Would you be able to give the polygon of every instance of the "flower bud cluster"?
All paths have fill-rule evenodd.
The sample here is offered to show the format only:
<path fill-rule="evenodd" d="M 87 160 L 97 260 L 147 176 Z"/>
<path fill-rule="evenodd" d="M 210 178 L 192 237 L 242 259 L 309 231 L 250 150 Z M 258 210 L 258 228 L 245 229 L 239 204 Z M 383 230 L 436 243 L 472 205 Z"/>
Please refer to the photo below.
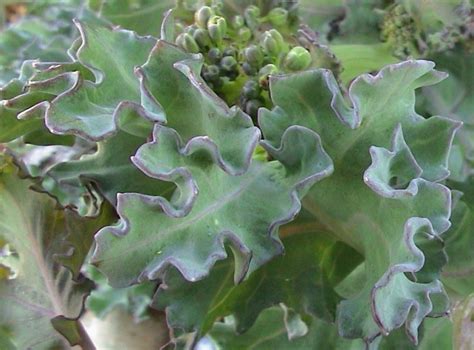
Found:
<path fill-rule="evenodd" d="M 260 107 L 265 106 L 269 107 L 268 84 L 269 76 L 273 74 L 293 72 L 308 69 L 312 64 L 313 58 L 308 50 L 298 44 L 292 34 L 292 30 L 296 14 L 296 6 L 292 4 L 271 9 L 268 13 L 263 14 L 260 8 L 254 5 L 247 6 L 242 13 L 231 17 L 224 14 L 218 1 L 213 1 L 213 4 L 200 7 L 194 14 L 194 23 L 178 28 L 179 34 L 176 38 L 176 44 L 186 51 L 192 53 L 200 53 L 204 56 L 205 62 L 202 71 L 202 77 L 210 87 L 230 104 L 239 104 L 244 111 L 255 118 Z"/>
<path fill-rule="evenodd" d="M 394 54 L 398 57 L 404 58 L 415 54 L 417 49 L 416 43 L 417 41 L 417 28 L 414 20 L 402 5 L 398 4 L 388 9 L 384 16 L 381 29 L 381 38 L 389 44 L 394 50 Z"/>
<path fill-rule="evenodd" d="M 390 45 L 397 57 L 404 59 L 410 56 L 427 55 L 454 49 L 457 45 L 462 46 L 468 50 L 470 45 L 474 45 L 474 12 L 470 5 L 460 5 L 457 9 L 456 13 L 457 17 L 453 20 L 439 28 L 440 21 L 429 18 L 424 18 L 431 16 L 421 12 L 410 11 L 401 4 L 396 4 L 390 6 L 385 10 L 381 25 L 381 38 Z"/>

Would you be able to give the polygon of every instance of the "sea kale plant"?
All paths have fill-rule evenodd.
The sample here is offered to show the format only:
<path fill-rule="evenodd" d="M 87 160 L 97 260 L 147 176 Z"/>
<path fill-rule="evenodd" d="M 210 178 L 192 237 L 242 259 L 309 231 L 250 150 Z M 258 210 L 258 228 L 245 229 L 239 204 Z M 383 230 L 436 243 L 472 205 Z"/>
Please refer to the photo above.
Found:
<path fill-rule="evenodd" d="M 299 1 L 201 0 L 156 1 L 148 0 L 3 1 L 0 43 L 0 349 L 66 349 L 77 346 L 87 349 L 383 349 L 474 349 L 474 11 L 469 0 L 429 1 L 403 0 L 303 0 Z M 131 322 L 105 330 L 93 322 L 119 322 L 119 315 L 131 316 Z M 128 328 L 145 335 L 127 338 Z"/>

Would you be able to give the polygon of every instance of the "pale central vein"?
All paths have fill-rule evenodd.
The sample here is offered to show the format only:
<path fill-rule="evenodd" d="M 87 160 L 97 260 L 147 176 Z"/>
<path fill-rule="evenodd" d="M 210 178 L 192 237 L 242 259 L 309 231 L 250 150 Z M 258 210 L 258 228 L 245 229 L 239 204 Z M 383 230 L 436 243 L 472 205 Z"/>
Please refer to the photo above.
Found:
<path fill-rule="evenodd" d="M 173 233 L 190 226 L 195 223 L 198 222 L 207 216 L 217 211 L 235 199 L 251 186 L 255 179 L 258 179 L 261 173 L 265 171 L 265 167 L 261 167 L 250 179 L 244 183 L 236 190 L 227 195 L 220 200 L 210 205 L 197 214 L 193 217 L 180 223 L 181 224 L 174 225 L 160 232 L 160 237 L 166 236 Z M 127 253 L 131 254 L 145 246 L 149 245 L 156 241 L 156 235 L 149 238 L 131 247 L 130 245 L 126 245 Z M 123 259 L 123 255 L 115 253 L 115 255 L 101 260 L 101 261 L 118 259 Z M 171 220 L 175 220 L 173 217 Z"/>

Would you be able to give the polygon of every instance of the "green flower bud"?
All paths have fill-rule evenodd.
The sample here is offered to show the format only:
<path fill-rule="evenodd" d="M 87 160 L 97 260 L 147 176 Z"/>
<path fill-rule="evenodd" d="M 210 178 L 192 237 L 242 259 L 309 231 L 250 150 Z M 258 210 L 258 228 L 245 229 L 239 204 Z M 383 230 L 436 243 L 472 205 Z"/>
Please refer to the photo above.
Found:
<path fill-rule="evenodd" d="M 226 34 L 227 30 L 227 22 L 225 18 L 221 16 L 213 16 L 208 20 L 207 24 L 208 26 L 211 25 L 216 25 L 218 26 L 220 31 L 223 37 Z"/>
<path fill-rule="evenodd" d="M 260 9 L 258 6 L 254 5 L 249 5 L 244 11 L 244 16 L 246 17 L 250 16 L 256 18 L 260 17 L 261 13 Z"/>
<path fill-rule="evenodd" d="M 280 33 L 277 30 L 273 29 L 262 34 L 261 43 L 262 48 L 267 55 L 274 56 L 278 56 L 281 52 L 284 46 L 284 40 Z"/>
<path fill-rule="evenodd" d="M 179 35 L 178 36 L 175 43 L 186 51 L 192 53 L 198 53 L 199 51 L 199 47 L 198 45 L 192 36 L 188 33 L 183 33 Z"/>
<path fill-rule="evenodd" d="M 224 56 L 234 56 L 232 57 L 237 58 L 238 51 L 234 47 L 230 46 L 226 48 L 225 48 L 222 54 Z"/>
<path fill-rule="evenodd" d="M 212 46 L 211 39 L 207 30 L 199 28 L 194 32 L 193 37 L 194 39 L 201 49 L 205 50 Z"/>
<path fill-rule="evenodd" d="M 396 27 L 400 27 L 401 28 L 405 24 L 403 18 L 399 18 L 397 17 L 393 19 L 393 23 Z"/>
<path fill-rule="evenodd" d="M 244 53 L 245 60 L 251 65 L 256 67 L 260 66 L 263 62 L 263 53 L 260 48 L 255 45 L 250 45 L 249 47 L 245 48 L 243 53 Z"/>
<path fill-rule="evenodd" d="M 234 29 L 238 29 L 242 28 L 245 24 L 244 18 L 242 16 L 238 15 L 236 15 L 235 17 L 234 15 L 232 22 L 232 26 Z"/>
<path fill-rule="evenodd" d="M 209 61 L 215 64 L 219 63 L 222 57 L 222 53 L 221 52 L 218 48 L 214 47 L 210 49 L 208 53 L 208 57 Z"/>
<path fill-rule="evenodd" d="M 238 39 L 243 42 L 246 42 L 250 40 L 252 36 L 252 31 L 247 27 L 242 27 L 241 29 L 240 27 L 238 34 L 239 38 Z"/>
<path fill-rule="evenodd" d="M 278 7 L 273 9 L 268 13 L 267 17 L 273 26 L 280 27 L 286 25 L 288 20 L 288 11 L 280 7 Z"/>
<path fill-rule="evenodd" d="M 209 20 L 213 15 L 214 17 L 214 10 L 207 6 L 203 6 L 195 12 L 195 22 L 200 28 L 204 28 L 205 29 Z"/>
<path fill-rule="evenodd" d="M 182 33 L 178 35 L 175 40 L 175 44 L 180 47 L 184 49 L 184 33 Z"/>
<path fill-rule="evenodd" d="M 244 12 L 244 17 L 248 27 L 250 28 L 254 28 L 258 26 L 259 22 L 260 13 L 260 9 L 256 6 L 255 5 L 251 5 L 246 8 Z"/>
<path fill-rule="evenodd" d="M 242 68 L 246 75 L 247 74 L 249 76 L 253 76 L 257 74 L 257 68 L 251 65 L 247 62 L 245 62 L 242 64 Z"/>
<path fill-rule="evenodd" d="M 175 31 L 177 33 L 183 33 L 185 30 L 185 28 L 183 24 L 178 22 L 177 21 L 174 25 Z"/>
<path fill-rule="evenodd" d="M 223 36 L 217 25 L 209 25 L 208 28 L 209 35 L 214 43 L 216 44 L 220 44 L 222 42 L 223 38 Z"/>
<path fill-rule="evenodd" d="M 184 46 L 185 50 L 191 53 L 199 53 L 200 51 L 198 44 L 196 42 L 193 37 L 189 34 L 185 33 L 184 36 Z"/>
<path fill-rule="evenodd" d="M 236 70 L 238 64 L 236 60 L 233 56 L 226 56 L 221 59 L 220 66 L 222 69 L 228 72 Z"/>
<path fill-rule="evenodd" d="M 265 53 L 272 56 L 277 56 L 279 52 L 277 43 L 276 42 L 270 35 L 264 35 L 261 41 L 261 45 Z"/>
<path fill-rule="evenodd" d="M 220 78 L 220 71 L 218 66 L 216 65 L 208 65 L 210 66 L 205 66 L 204 65 L 202 74 L 205 80 L 209 82 L 217 82 Z"/>
<path fill-rule="evenodd" d="M 198 28 L 198 26 L 194 24 L 189 26 L 188 25 L 185 29 L 185 32 L 190 34 L 191 35 L 195 34 L 194 33 Z"/>
<path fill-rule="evenodd" d="M 255 118 L 258 116 L 258 110 L 265 105 L 263 105 L 262 101 L 256 99 L 252 99 L 245 104 L 245 112 L 252 117 Z"/>
<path fill-rule="evenodd" d="M 209 20 L 207 24 L 208 31 L 211 38 L 214 42 L 214 43 L 219 44 L 222 40 L 226 34 L 227 30 L 227 23 L 225 19 L 223 17 L 219 16 L 214 16 L 209 19 Z"/>
<path fill-rule="evenodd" d="M 260 96 L 261 90 L 259 83 L 255 80 L 248 80 L 244 85 L 242 89 L 242 93 L 245 98 L 250 100 L 251 99 L 256 99 Z"/>
<path fill-rule="evenodd" d="M 291 71 L 298 71 L 306 69 L 311 64 L 312 60 L 311 54 L 304 48 L 300 46 L 297 46 L 290 50 L 285 58 L 284 63 L 285 68 Z"/>
<path fill-rule="evenodd" d="M 259 74 L 259 84 L 263 89 L 268 90 L 269 76 L 273 74 L 277 74 L 279 71 L 277 67 L 273 64 L 268 64 L 263 67 L 260 70 L 258 74 Z"/>
<path fill-rule="evenodd" d="M 285 45 L 285 41 L 283 37 L 279 31 L 275 29 L 272 29 L 268 31 L 268 32 L 281 48 Z"/>

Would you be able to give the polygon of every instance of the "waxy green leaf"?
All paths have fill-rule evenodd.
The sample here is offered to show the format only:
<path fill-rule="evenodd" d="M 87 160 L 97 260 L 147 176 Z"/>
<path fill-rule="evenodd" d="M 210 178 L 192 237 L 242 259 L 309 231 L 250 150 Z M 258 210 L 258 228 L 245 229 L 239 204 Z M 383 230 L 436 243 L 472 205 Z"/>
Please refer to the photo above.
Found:
<path fill-rule="evenodd" d="M 386 67 L 375 76 L 367 75 L 360 76 L 349 86 L 349 107 L 330 73 L 326 71 L 309 71 L 293 75 L 274 77 L 269 85 L 276 110 L 262 112 L 259 120 L 266 138 L 265 145 L 271 145 L 278 141 L 285 129 L 294 124 L 309 127 L 320 134 L 323 145 L 334 162 L 335 173 L 319 185 L 314 187 L 304 201 L 304 206 L 337 237 L 363 254 L 366 261 L 365 281 L 358 293 L 339 305 L 337 320 L 340 334 L 350 338 L 362 338 L 371 343 L 379 334 L 386 334 L 406 323 L 407 332 L 412 341 L 417 342 L 417 328 L 425 317 L 442 309 L 445 302 L 443 297 L 433 297 L 444 293 L 441 282 L 436 278 L 443 263 L 443 247 L 440 236 L 450 225 L 451 198 L 449 189 L 435 182 L 448 177 L 447 158 L 454 133 L 460 124 L 442 117 L 422 118 L 414 110 L 416 88 L 438 82 L 445 76 L 433 70 L 433 63 L 424 61 L 409 61 Z M 437 274 L 432 272 L 431 264 L 436 264 Z"/>
<path fill-rule="evenodd" d="M 56 98 L 49 106 L 46 113 L 46 124 L 53 133 L 62 134 L 76 134 L 92 140 L 100 140 L 115 133 L 121 113 L 132 107 L 152 121 L 161 120 L 162 116 L 157 106 L 152 106 L 156 109 L 145 111 L 141 106 L 140 82 L 134 73 L 135 67 L 145 62 L 148 55 L 155 42 L 152 37 L 140 37 L 129 31 L 117 29 L 110 29 L 104 26 L 75 22 L 81 34 L 81 44 L 77 52 L 77 60 L 93 72 L 95 81 L 85 80 L 83 76 L 79 73 L 73 87 Z"/>
<path fill-rule="evenodd" d="M 11 166 L 4 166 L 0 174 L 0 237 L 4 241 L 0 258 L 0 265 L 9 269 L 10 273 L 9 278 L 0 280 L 0 327 L 9 337 L 15 346 L 22 349 L 33 348 L 43 349 L 54 348 L 68 348 L 70 344 L 86 344 L 87 339 L 81 337 L 81 327 L 77 320 L 82 311 L 84 299 L 92 285 L 78 273 L 92 244 L 92 236 L 98 227 L 107 223 L 106 219 L 102 221 L 83 221 L 72 213 L 55 209 L 55 202 L 46 195 L 34 192 L 29 187 L 33 184 L 28 180 L 20 180 Z"/>
<path fill-rule="evenodd" d="M 185 145 L 174 130 L 163 127 L 155 127 L 154 142 L 142 146 L 133 160 L 136 165 L 149 175 L 165 181 L 175 182 L 178 187 L 170 202 L 163 198 L 136 194 L 119 194 L 117 208 L 121 220 L 116 226 L 104 228 L 97 235 L 97 247 L 93 257 L 94 262 L 114 286 L 124 286 L 137 282 L 160 277 L 166 267 L 173 264 L 187 280 L 196 281 L 206 276 L 216 261 L 227 257 L 224 243 L 230 244 L 236 260 L 235 281 L 241 281 L 247 274 L 282 252 L 282 246 L 276 234 L 279 226 L 291 220 L 300 208 L 299 197 L 316 181 L 329 175 L 333 166 L 319 144 L 319 140 L 315 134 L 306 128 L 296 127 L 287 130 L 278 149 L 271 149 L 272 156 L 279 161 L 267 163 L 254 162 L 246 173 L 238 176 L 229 175 L 215 163 L 216 155 L 208 151 L 207 139 L 195 138 Z M 146 221 L 146 227 L 139 223 Z M 257 200 L 265 196 L 265 201 Z"/>
<path fill-rule="evenodd" d="M 95 204 L 86 199 L 91 195 L 87 189 L 91 186 L 96 189 L 111 203 L 115 206 L 117 202 L 117 194 L 131 192 L 142 193 L 150 195 L 157 195 L 168 196 L 173 190 L 173 185 L 152 179 L 145 175 L 132 164 L 130 158 L 146 140 L 146 138 L 129 134 L 125 131 L 119 130 L 116 135 L 98 143 L 97 151 L 91 154 L 84 154 L 80 159 L 67 161 L 56 165 L 47 172 L 45 180 L 42 185 L 49 192 L 58 198 L 59 202 L 64 206 L 75 206 L 79 212 L 95 212 L 87 207 Z M 81 193 L 84 197 L 84 204 L 78 206 L 74 204 Z"/>
<path fill-rule="evenodd" d="M 166 310 L 169 325 L 174 328 L 185 329 L 189 331 L 197 330 L 204 335 L 217 318 L 233 314 L 236 320 L 236 328 L 239 333 L 246 331 L 255 321 L 264 308 L 283 303 L 301 314 L 310 314 L 329 321 L 334 321 L 336 305 L 342 299 L 333 289 L 362 259 L 352 248 L 311 230 L 311 225 L 296 222 L 285 225 L 281 230 L 294 234 L 282 241 L 285 247 L 285 255 L 275 258 L 251 274 L 248 279 L 237 285 L 234 284 L 233 277 L 234 265 L 231 259 L 218 262 L 207 278 L 197 282 L 188 282 L 174 269 L 168 270 L 163 279 L 163 283 L 155 295 L 153 307 Z M 188 298 L 192 294 L 197 298 Z"/>
<path fill-rule="evenodd" d="M 196 137 L 212 152 L 221 167 L 231 174 L 239 174 L 245 171 L 260 134 L 259 130 L 253 126 L 251 119 L 238 108 L 229 108 L 205 83 L 200 75 L 203 62 L 202 56 L 187 54 L 177 47 L 160 39 L 151 53 L 147 63 L 137 71 L 142 80 L 144 89 L 153 101 L 157 101 L 165 113 L 167 126 L 176 130 L 185 143 Z"/>
<path fill-rule="evenodd" d="M 460 49 L 452 52 L 446 52 L 433 55 L 432 59 L 438 64 L 439 68 L 449 73 L 449 77 L 444 81 L 437 85 L 425 87 L 419 92 L 420 102 L 419 108 L 426 113 L 444 115 L 456 120 L 462 121 L 464 124 L 456 136 L 450 158 L 450 179 L 459 182 L 465 181 L 473 174 L 474 162 L 473 158 L 474 146 L 473 138 L 474 132 L 474 126 L 473 122 L 474 114 L 474 54 Z"/>
<path fill-rule="evenodd" d="M 278 350 L 295 349 L 318 349 L 325 348 L 339 350 L 370 350 L 374 349 L 387 350 L 400 349 L 413 350 L 417 349 L 426 350 L 435 348 L 448 349 L 452 347 L 452 338 L 453 326 L 450 320 L 446 318 L 427 319 L 423 325 L 423 335 L 418 346 L 413 345 L 408 339 L 403 329 L 396 330 L 387 337 L 379 337 L 369 346 L 359 339 L 353 340 L 341 338 L 338 333 L 336 325 L 314 318 L 307 318 L 303 320 L 295 317 L 294 312 L 281 303 L 280 307 L 273 307 L 262 311 L 257 321 L 249 331 L 243 335 L 237 333 L 236 320 L 231 317 L 227 318 L 222 322 L 216 322 L 212 330 L 199 342 L 197 346 L 213 346 L 214 350 L 225 349 L 274 349 Z M 464 333 L 463 343 L 459 343 L 467 346 L 469 340 L 468 335 Z M 461 307 L 455 314 L 458 315 L 465 310 Z M 297 333 L 296 338 L 289 335 Z"/>
<path fill-rule="evenodd" d="M 223 322 L 217 322 L 208 337 L 200 341 L 202 345 L 209 343 L 213 345 L 215 349 L 230 349 L 234 350 L 241 349 L 299 349 L 318 348 L 317 346 L 322 344 L 318 342 L 312 337 L 304 337 L 308 332 L 308 327 L 300 318 L 282 304 L 282 306 L 270 308 L 261 313 L 255 325 L 247 332 L 245 336 L 240 337 L 236 336 L 236 330 L 235 320 L 231 318 Z"/>

